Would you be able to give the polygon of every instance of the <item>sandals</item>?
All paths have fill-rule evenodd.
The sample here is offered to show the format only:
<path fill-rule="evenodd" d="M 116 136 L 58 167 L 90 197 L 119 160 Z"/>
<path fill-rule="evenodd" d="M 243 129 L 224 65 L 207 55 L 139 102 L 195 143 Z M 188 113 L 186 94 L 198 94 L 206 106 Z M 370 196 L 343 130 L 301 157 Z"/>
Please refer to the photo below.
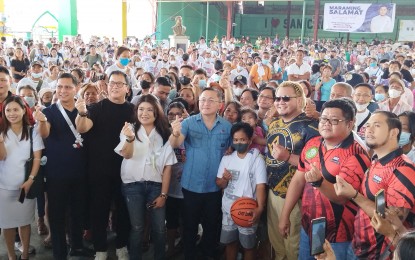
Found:
<path fill-rule="evenodd" d="M 39 218 L 37 222 L 38 234 L 41 235 L 47 235 L 49 233 L 48 229 L 45 224 L 43 219 L 41 219 Z"/>
<path fill-rule="evenodd" d="M 43 242 L 44 247 L 48 249 L 52 249 L 52 242 L 50 237 L 48 238 L 46 238 Z"/>

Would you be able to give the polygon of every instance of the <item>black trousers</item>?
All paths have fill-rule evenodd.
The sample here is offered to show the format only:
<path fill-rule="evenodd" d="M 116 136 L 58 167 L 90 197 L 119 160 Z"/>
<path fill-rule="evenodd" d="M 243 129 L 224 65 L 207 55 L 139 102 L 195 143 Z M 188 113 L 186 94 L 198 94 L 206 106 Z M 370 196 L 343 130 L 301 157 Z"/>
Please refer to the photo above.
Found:
<path fill-rule="evenodd" d="M 89 204 L 90 202 L 90 224 L 92 232 L 92 236 L 95 252 L 106 252 L 108 247 L 107 244 L 107 229 L 110 211 L 112 202 L 115 206 L 115 212 L 113 212 L 113 218 L 117 236 L 116 237 L 116 249 L 127 246 L 129 237 L 130 227 L 130 222 L 128 212 L 124 198 L 121 192 L 121 181 L 120 176 L 109 176 L 101 175 L 94 178 L 94 181 L 90 181 L 88 188 L 88 190 L 90 197 Z"/>
<path fill-rule="evenodd" d="M 66 223 L 69 223 L 69 232 L 71 240 L 71 247 L 74 249 L 79 249 L 83 247 L 82 239 L 83 231 L 83 222 L 86 180 L 85 178 L 48 178 L 46 183 L 49 209 L 49 219 L 51 236 L 53 247 L 53 251 L 54 259 L 58 260 L 67 258 L 66 228 Z M 69 216 L 69 221 L 66 221 L 66 216 Z"/>
<path fill-rule="evenodd" d="M 221 191 L 208 193 L 197 193 L 184 189 L 182 189 L 184 197 L 183 204 L 183 232 L 185 255 L 185 260 L 192 260 L 197 259 L 196 252 L 196 241 L 199 223 L 201 223 L 203 228 L 203 233 L 200 246 L 201 252 L 204 256 L 215 257 L 216 250 L 219 242 L 221 225 L 221 201 L 222 195 Z"/>

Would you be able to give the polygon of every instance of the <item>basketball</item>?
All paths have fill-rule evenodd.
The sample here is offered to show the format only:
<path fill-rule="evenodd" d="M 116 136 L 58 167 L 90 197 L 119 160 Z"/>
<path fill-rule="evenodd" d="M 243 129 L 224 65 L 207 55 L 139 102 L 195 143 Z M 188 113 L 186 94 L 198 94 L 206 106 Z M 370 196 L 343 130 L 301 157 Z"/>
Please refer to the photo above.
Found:
<path fill-rule="evenodd" d="M 231 211 L 230 211 L 232 219 L 235 223 L 237 225 L 243 227 L 250 227 L 253 225 L 252 224 L 248 222 L 252 219 L 253 215 L 253 209 L 257 208 L 258 206 L 257 201 L 251 198 L 243 197 L 242 197 L 234 201 L 234 202 L 231 207 Z"/>

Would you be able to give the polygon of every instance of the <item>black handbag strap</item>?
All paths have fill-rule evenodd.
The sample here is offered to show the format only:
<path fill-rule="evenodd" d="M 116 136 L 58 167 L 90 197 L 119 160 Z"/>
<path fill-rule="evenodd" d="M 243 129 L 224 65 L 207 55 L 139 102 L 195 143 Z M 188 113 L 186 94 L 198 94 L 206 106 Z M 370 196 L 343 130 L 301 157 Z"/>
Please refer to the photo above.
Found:
<path fill-rule="evenodd" d="M 29 131 L 30 147 L 30 157 L 28 158 L 33 158 L 33 127 L 30 127 Z"/>

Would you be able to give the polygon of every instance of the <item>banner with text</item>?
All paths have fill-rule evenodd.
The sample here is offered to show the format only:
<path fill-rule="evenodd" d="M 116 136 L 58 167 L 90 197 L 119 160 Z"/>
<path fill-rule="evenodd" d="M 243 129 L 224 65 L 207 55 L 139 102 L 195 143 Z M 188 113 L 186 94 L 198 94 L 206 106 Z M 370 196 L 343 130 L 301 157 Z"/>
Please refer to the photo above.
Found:
<path fill-rule="evenodd" d="M 323 29 L 327 31 L 338 32 L 369 33 L 389 33 L 393 32 L 395 19 L 396 4 L 391 3 L 383 4 L 369 4 L 347 3 L 326 3 L 324 7 L 324 22 Z"/>

